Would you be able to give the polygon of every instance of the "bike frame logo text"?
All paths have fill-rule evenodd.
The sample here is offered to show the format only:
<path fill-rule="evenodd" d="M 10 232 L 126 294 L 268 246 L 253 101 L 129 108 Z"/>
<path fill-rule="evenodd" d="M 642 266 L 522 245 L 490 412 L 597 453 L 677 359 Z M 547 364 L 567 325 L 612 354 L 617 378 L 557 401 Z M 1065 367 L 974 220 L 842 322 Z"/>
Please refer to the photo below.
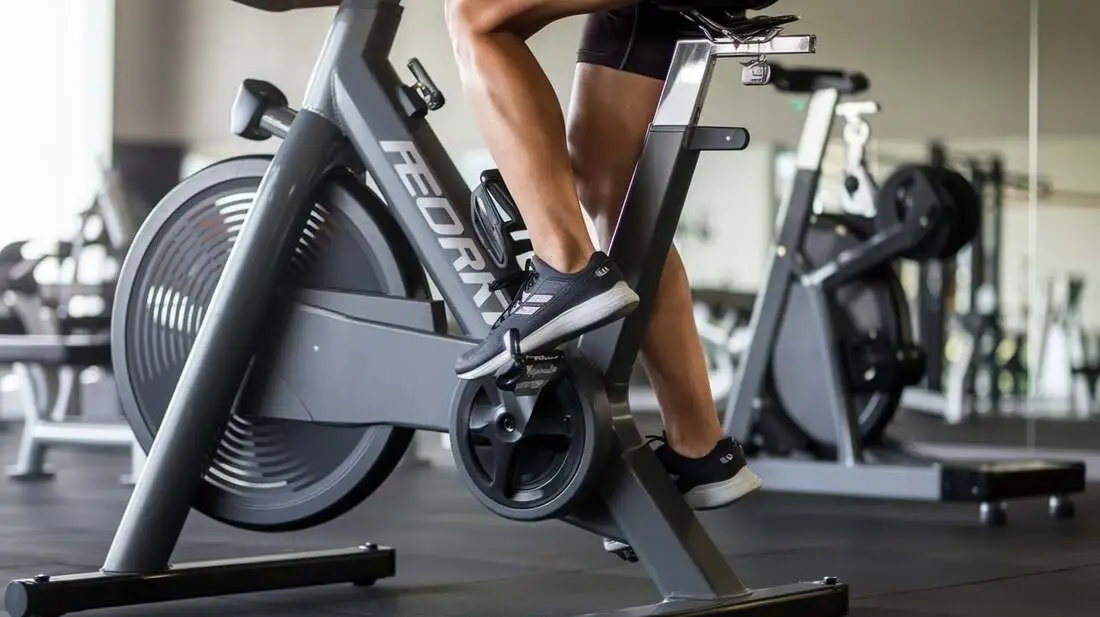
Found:
<path fill-rule="evenodd" d="M 462 282 L 474 288 L 472 299 L 481 312 L 483 319 L 488 324 L 494 323 L 508 303 L 502 291 L 492 292 L 490 286 L 494 280 L 493 274 L 487 271 L 487 261 L 477 240 L 468 233 L 463 222 L 444 193 L 438 181 L 424 162 L 423 158 L 412 141 L 384 141 L 379 143 L 384 152 L 397 154 L 400 160 L 392 165 L 409 194 L 414 200 L 429 228 L 437 237 L 440 247 L 456 254 L 452 266 Z M 500 310 L 487 312 L 485 303 L 494 295 L 500 304 Z"/>

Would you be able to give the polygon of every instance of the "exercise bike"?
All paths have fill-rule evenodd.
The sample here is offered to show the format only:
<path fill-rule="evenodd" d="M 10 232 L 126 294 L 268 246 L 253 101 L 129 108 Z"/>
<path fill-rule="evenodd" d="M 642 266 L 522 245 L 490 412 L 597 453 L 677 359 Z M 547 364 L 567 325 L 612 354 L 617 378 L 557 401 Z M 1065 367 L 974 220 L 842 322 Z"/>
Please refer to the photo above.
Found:
<path fill-rule="evenodd" d="M 1002 526 L 1007 520 L 1006 499 L 1048 496 L 1051 516 L 1064 519 L 1074 515 L 1069 495 L 1084 491 L 1084 463 L 1045 461 L 942 461 L 918 454 L 885 436 L 904 389 L 924 378 L 926 354 L 913 337 L 907 301 L 894 265 L 900 258 L 921 262 L 952 257 L 977 235 L 981 208 L 974 188 L 961 174 L 943 167 L 908 165 L 896 169 L 876 190 L 873 213 L 818 214 L 813 211 L 821 164 L 836 114 L 838 97 L 867 88 L 867 81 L 852 79 L 813 91 L 807 109 L 807 122 L 799 143 L 794 187 L 782 212 L 765 283 L 750 320 L 751 339 L 739 365 L 725 415 L 726 431 L 756 451 L 752 465 L 768 490 L 921 500 L 978 502 L 983 523 Z M 848 157 L 851 168 L 862 152 Z"/>
<path fill-rule="evenodd" d="M 696 125 L 712 69 L 718 58 L 741 58 L 746 85 L 767 84 L 770 55 L 814 53 L 814 36 L 780 34 L 795 17 L 745 17 L 775 0 L 731 0 L 667 4 L 701 25 L 701 37 L 679 43 L 610 252 L 642 299 L 635 313 L 560 350 L 515 356 L 517 368 L 502 377 L 460 383 L 454 373 L 454 360 L 483 336 L 510 301 L 509 290 L 492 286 L 518 268 L 495 251 L 506 244 L 505 228 L 483 218 L 475 199 L 424 118 L 446 100 L 418 61 L 408 63 L 416 82 L 405 86 L 387 59 L 403 12 L 398 0 L 342 0 L 300 111 L 272 84 L 246 80 L 233 109 L 233 130 L 245 139 L 284 139 L 275 157 L 243 157 L 217 163 L 184 181 L 157 206 L 140 230 L 122 269 L 112 322 L 113 359 L 123 407 L 148 458 L 100 572 L 13 580 L 5 595 L 11 617 L 49 617 L 88 609 L 207 596 L 347 582 L 366 585 L 395 574 L 395 550 L 370 543 L 344 550 L 169 566 L 170 558 L 190 508 L 241 529 L 276 532 L 316 526 L 357 506 L 391 474 L 418 429 L 450 433 L 459 474 L 477 500 L 497 515 L 520 521 L 561 519 L 589 532 L 630 544 L 663 598 L 660 604 L 623 615 L 792 614 L 833 617 L 847 613 L 848 587 L 834 578 L 752 591 L 737 578 L 638 432 L 627 404 L 627 385 L 674 230 L 700 151 L 746 149 L 750 136 L 745 129 Z M 425 271 L 429 274 L 467 338 L 447 336 L 442 301 L 430 299 Z M 480 199 L 493 199 L 507 211 L 507 190 L 488 173 Z M 247 0 L 245 4 L 276 10 L 336 2 Z M 375 181 L 382 198 L 363 185 L 366 174 Z"/>

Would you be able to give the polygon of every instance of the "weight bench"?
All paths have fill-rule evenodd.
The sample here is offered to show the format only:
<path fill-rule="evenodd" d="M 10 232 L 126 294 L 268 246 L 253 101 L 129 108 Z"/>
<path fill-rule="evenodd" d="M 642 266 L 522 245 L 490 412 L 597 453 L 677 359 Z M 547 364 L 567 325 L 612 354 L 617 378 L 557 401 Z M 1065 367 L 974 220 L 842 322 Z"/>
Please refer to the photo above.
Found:
<path fill-rule="evenodd" d="M 110 367 L 110 337 L 108 333 L 60 335 L 37 334 L 0 336 L 0 364 L 11 364 L 22 382 L 21 393 L 25 420 L 16 463 L 8 468 L 7 473 L 12 479 L 33 481 L 53 478 L 53 473 L 47 468 L 46 459 L 50 447 L 56 445 L 131 446 L 131 472 L 122 477 L 123 483 L 132 484 L 144 463 L 144 452 L 136 442 L 128 425 L 74 421 L 69 418 L 77 409 L 80 367 Z"/>

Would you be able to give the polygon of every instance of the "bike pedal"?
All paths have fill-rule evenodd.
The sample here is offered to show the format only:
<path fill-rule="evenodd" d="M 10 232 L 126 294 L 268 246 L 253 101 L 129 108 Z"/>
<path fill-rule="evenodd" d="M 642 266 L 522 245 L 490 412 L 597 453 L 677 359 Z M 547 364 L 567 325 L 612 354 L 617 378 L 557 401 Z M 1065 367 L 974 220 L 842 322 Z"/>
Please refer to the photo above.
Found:
<path fill-rule="evenodd" d="M 638 556 L 632 548 L 625 548 L 614 551 L 614 554 L 624 561 L 630 563 L 638 563 Z"/>
<path fill-rule="evenodd" d="M 496 377 L 496 386 L 503 391 L 513 392 L 519 395 L 536 394 L 561 376 L 565 367 L 565 352 L 558 350 L 523 354 L 519 349 L 519 336 L 517 331 L 513 329 L 504 333 L 504 342 L 511 356 L 513 366 Z"/>

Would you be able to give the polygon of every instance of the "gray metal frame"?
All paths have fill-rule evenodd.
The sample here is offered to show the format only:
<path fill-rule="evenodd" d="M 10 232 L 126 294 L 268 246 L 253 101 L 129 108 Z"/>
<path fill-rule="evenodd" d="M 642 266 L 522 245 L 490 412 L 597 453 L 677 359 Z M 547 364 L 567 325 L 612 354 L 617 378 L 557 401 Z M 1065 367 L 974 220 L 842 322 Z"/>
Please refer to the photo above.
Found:
<path fill-rule="evenodd" d="M 343 0 L 328 36 L 304 100 L 265 176 L 227 262 L 173 396 L 106 559 L 105 573 L 164 572 L 190 508 L 190 497 L 207 467 L 207 444 L 217 443 L 248 367 L 259 332 L 316 192 L 332 166 L 347 159 L 349 147 L 372 178 L 467 336 L 482 338 L 509 300 L 487 288 L 497 276 L 473 234 L 468 207 L 470 191 L 424 118 L 423 101 L 400 81 L 388 58 L 401 15 L 399 0 Z M 580 505 L 567 520 L 580 528 L 630 542 L 666 602 L 634 614 L 702 614 L 705 607 L 738 605 L 752 611 L 774 602 L 813 615 L 838 615 L 847 611 L 847 587 L 832 580 L 751 591 L 739 580 L 640 436 L 627 407 L 627 382 L 640 345 L 659 278 L 700 150 L 747 146 L 745 130 L 694 127 L 717 58 L 813 53 L 814 36 L 778 36 L 765 42 L 681 42 L 609 253 L 643 301 L 629 318 L 583 337 L 579 348 L 604 374 L 617 451 L 604 470 L 599 495 Z M 301 421 L 397 425 L 446 432 L 457 385 L 453 360 L 473 342 L 444 335 L 434 302 L 330 292 L 307 292 L 298 297 L 275 369 L 307 407 L 310 396 L 356 397 L 361 417 L 298 417 Z M 284 125 L 291 115 L 281 111 L 266 127 Z M 356 366 L 355 379 L 339 368 Z"/>
<path fill-rule="evenodd" d="M 726 432 L 743 442 L 749 442 L 760 406 L 759 399 L 767 378 L 770 363 L 759 359 L 769 359 L 792 288 L 790 282 L 798 275 L 796 249 L 802 245 L 809 226 L 821 174 L 821 167 L 835 119 L 835 110 L 840 96 L 838 90 L 821 90 L 811 96 L 796 156 L 796 173 L 792 190 L 778 217 L 779 225 L 778 238 L 767 268 L 768 276 L 754 307 L 750 325 L 753 335 L 747 352 L 741 360 L 729 399 L 725 420 Z M 820 347 L 825 358 L 806 359 L 809 366 L 836 366 L 835 349 L 828 321 L 806 325 L 826 330 L 812 333 L 816 336 L 824 335 L 829 344 Z M 837 374 L 828 379 L 830 388 L 828 408 L 847 409 L 847 402 Z M 858 439 L 838 439 L 843 461 L 857 458 Z M 813 301 L 826 310 L 824 290 L 818 288 L 817 299 L 807 294 L 804 301 Z M 850 420 L 838 428 L 839 435 L 853 435 L 857 429 Z"/>

